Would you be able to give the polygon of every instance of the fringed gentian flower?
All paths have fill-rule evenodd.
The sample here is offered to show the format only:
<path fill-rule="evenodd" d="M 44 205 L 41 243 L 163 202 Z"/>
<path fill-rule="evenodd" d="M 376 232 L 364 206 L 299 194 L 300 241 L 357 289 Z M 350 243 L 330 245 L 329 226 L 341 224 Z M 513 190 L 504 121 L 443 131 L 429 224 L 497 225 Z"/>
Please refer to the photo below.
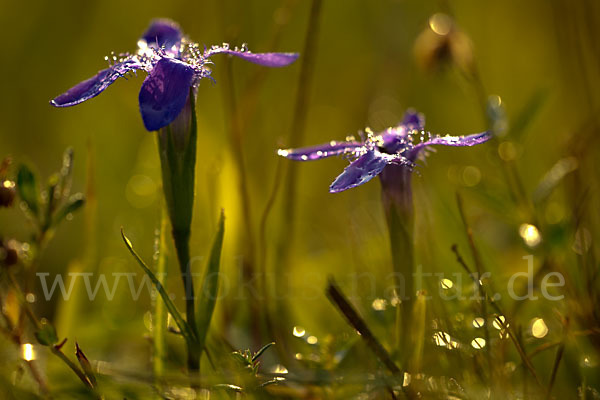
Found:
<path fill-rule="evenodd" d="M 155 131 L 173 122 L 183 109 L 191 88 L 196 87 L 202 78 L 211 78 L 210 57 L 217 54 L 229 54 L 253 63 L 269 67 L 282 67 L 290 64 L 297 59 L 298 53 L 252 53 L 243 44 L 241 48 L 230 49 L 228 44 L 201 49 L 199 45 L 188 40 L 182 33 L 177 24 L 168 20 L 158 20 L 153 23 L 138 41 L 138 51 L 134 54 L 127 53 L 104 58 L 113 64 L 98 73 L 93 77 L 82 82 L 52 100 L 51 104 L 57 107 L 67 107 L 77 105 L 98 95 L 119 78 L 142 69 L 149 74 L 144 81 L 139 96 L 139 105 L 145 127 L 150 131 Z"/>
<path fill-rule="evenodd" d="M 164 194 L 172 227 L 172 232 L 185 291 L 187 325 L 197 334 L 195 340 L 188 343 L 188 370 L 198 370 L 200 354 L 202 347 L 197 340 L 205 334 L 196 324 L 193 281 L 191 271 L 189 245 L 194 198 L 197 131 L 195 107 L 196 90 L 200 81 L 205 78 L 211 79 L 210 57 L 217 54 L 229 54 L 253 63 L 270 67 L 282 67 L 294 62 L 299 55 L 295 53 L 250 53 L 244 44 L 241 48 L 230 49 L 226 44 L 203 49 L 183 36 L 177 24 L 168 20 L 156 20 L 138 41 L 138 51 L 134 54 L 121 54 L 108 59 L 113 64 L 52 100 L 51 104 L 57 107 L 73 106 L 97 96 L 116 80 L 138 70 L 143 70 L 149 74 L 144 81 L 139 96 L 139 105 L 145 128 L 150 131 L 157 131 Z"/>
<path fill-rule="evenodd" d="M 423 157 L 429 146 L 437 145 L 456 146 L 471 146 L 486 142 L 492 136 L 487 132 L 465 136 L 444 136 L 434 135 L 424 130 L 425 121 L 422 114 L 409 110 L 400 124 L 377 134 L 367 130 L 367 137 L 361 140 L 332 141 L 328 143 L 306 148 L 278 150 L 278 155 L 294 160 L 302 161 L 315 160 L 340 155 L 347 157 L 351 162 L 330 186 L 329 191 L 335 193 L 347 190 L 366 183 L 376 176 L 380 177 L 382 192 L 382 203 L 386 216 L 389 233 L 395 280 L 395 296 L 401 300 L 401 320 L 398 324 L 398 342 L 404 359 L 408 361 L 414 338 L 410 337 L 415 290 L 413 280 L 413 245 L 414 215 L 411 182 L 412 172 L 418 158 Z"/>
<path fill-rule="evenodd" d="M 337 193 L 364 184 L 379 174 L 384 181 L 386 170 L 402 166 L 402 170 L 411 171 L 422 152 L 432 145 L 461 146 L 471 146 L 485 142 L 491 137 L 487 132 L 466 136 L 444 136 L 434 135 L 424 130 L 424 116 L 413 111 L 408 111 L 405 115 L 402 123 L 377 134 L 367 129 L 367 137 L 362 141 L 333 141 L 320 145 L 296 149 L 278 149 L 278 154 L 289 159 L 300 161 L 316 160 L 341 155 L 348 157 L 351 161 L 350 165 L 339 175 L 331 185 L 329 189 L 330 193 Z"/>

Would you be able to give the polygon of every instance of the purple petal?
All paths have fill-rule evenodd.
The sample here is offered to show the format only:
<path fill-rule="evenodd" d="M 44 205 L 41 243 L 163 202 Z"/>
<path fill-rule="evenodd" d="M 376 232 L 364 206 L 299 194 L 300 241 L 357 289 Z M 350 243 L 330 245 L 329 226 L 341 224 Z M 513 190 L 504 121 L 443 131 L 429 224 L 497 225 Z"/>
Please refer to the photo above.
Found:
<path fill-rule="evenodd" d="M 133 60 L 127 60 L 100 71 L 93 77 L 81 82 L 64 93 L 51 100 L 51 104 L 56 107 L 66 107 L 73 106 L 90 99 L 98 95 L 114 82 L 118 78 L 124 75 L 130 71 L 143 68 L 138 62 Z"/>
<path fill-rule="evenodd" d="M 408 125 L 414 129 L 423 130 L 425 125 L 425 118 L 423 114 L 418 112 L 413 109 L 408 109 L 405 113 L 403 118 L 402 125 Z"/>
<path fill-rule="evenodd" d="M 357 151 L 356 150 L 363 147 L 363 144 L 359 142 L 348 142 L 342 141 L 340 142 L 332 141 L 328 143 L 314 146 L 295 149 L 279 149 L 277 154 L 292 160 L 301 161 L 315 160 Z"/>
<path fill-rule="evenodd" d="M 459 147 L 472 146 L 486 142 L 492 137 L 491 133 L 486 131 L 481 133 L 464 136 L 452 136 L 448 135 L 444 136 L 437 136 L 430 139 L 414 145 L 411 149 L 406 151 L 403 155 L 407 158 L 413 161 L 417 158 L 419 152 L 425 147 L 433 145 L 442 145 Z"/>
<path fill-rule="evenodd" d="M 152 22 L 150 26 L 143 35 L 141 39 L 147 43 L 148 47 L 159 48 L 164 48 L 169 50 L 173 48 L 173 46 L 178 46 L 182 39 L 183 35 L 178 24 L 168 19 L 157 19 Z"/>
<path fill-rule="evenodd" d="M 145 127 L 149 131 L 155 131 L 167 125 L 173 121 L 182 110 L 186 102 L 194 77 L 194 71 L 192 67 L 178 60 L 170 58 L 161 58 L 143 83 L 139 96 L 140 109 Z"/>
<path fill-rule="evenodd" d="M 269 67 L 281 67 L 286 66 L 294 62 L 299 57 L 299 53 L 252 53 L 248 51 L 238 51 L 221 48 L 218 49 L 210 50 L 208 55 L 219 54 L 227 54 L 232 55 L 253 63 Z"/>
<path fill-rule="evenodd" d="M 331 185 L 329 189 L 330 193 L 336 193 L 358 186 L 367 182 L 377 175 L 382 172 L 385 167 L 389 162 L 382 154 L 373 150 L 369 150 L 345 168 L 342 174 L 339 175 Z"/>
<path fill-rule="evenodd" d="M 481 133 L 464 136 L 450 136 L 450 135 L 434 137 L 428 140 L 418 144 L 413 147 L 413 150 L 422 148 L 423 147 L 431 145 L 439 145 L 454 146 L 458 147 L 463 146 L 472 146 L 483 143 L 489 140 L 492 136 L 490 132 L 486 131 Z"/>

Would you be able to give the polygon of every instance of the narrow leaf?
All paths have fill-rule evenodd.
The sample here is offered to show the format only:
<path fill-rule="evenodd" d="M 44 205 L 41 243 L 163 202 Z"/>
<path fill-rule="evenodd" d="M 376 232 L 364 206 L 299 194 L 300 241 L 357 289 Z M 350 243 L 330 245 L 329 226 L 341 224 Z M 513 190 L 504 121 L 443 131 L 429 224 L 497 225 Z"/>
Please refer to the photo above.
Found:
<path fill-rule="evenodd" d="M 53 218 L 52 223 L 55 226 L 62 222 L 68 215 L 73 213 L 82 207 L 85 203 L 85 198 L 82 193 L 76 193 L 70 197 L 66 204 L 61 207 L 56 213 Z"/>
<path fill-rule="evenodd" d="M 262 347 L 258 352 L 256 352 L 252 358 L 252 362 L 253 362 L 257 361 L 264 352 L 269 348 L 274 345 L 275 345 L 275 342 L 271 342 Z"/>
<path fill-rule="evenodd" d="M 203 350 L 205 340 L 209 329 L 212 316 L 215 307 L 219 286 L 219 274 L 221 253 L 224 235 L 224 211 L 222 210 L 218 226 L 218 230 L 215 238 L 213 244 L 209 260 L 203 279 L 201 289 L 197 296 L 196 318 L 198 331 L 197 333 L 199 348 Z"/>
<path fill-rule="evenodd" d="M 79 346 L 76 341 L 76 357 L 92 387 L 95 387 L 97 383 L 95 376 L 93 372 L 92 367 L 89 361 Z"/>
<path fill-rule="evenodd" d="M 17 186 L 19 195 L 34 215 L 34 216 L 38 217 L 39 213 L 39 201 L 40 197 L 36 178 L 33 172 L 25 165 L 21 165 L 18 170 L 17 177 Z"/>
<path fill-rule="evenodd" d="M 146 265 L 133 248 L 131 243 L 124 233 L 123 229 L 121 229 L 121 234 L 124 242 L 130 252 L 151 280 L 154 285 L 161 296 L 169 312 L 172 316 L 185 339 L 189 343 L 193 343 L 196 337 L 185 320 L 184 320 L 162 285 L 155 275 Z"/>

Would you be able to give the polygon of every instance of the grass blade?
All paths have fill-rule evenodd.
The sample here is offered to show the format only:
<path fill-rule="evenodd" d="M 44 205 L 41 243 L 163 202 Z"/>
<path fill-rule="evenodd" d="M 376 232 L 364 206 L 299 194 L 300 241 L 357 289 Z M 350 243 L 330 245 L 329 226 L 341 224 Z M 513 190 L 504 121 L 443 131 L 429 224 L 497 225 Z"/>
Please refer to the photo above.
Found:
<path fill-rule="evenodd" d="M 221 215 L 219 221 L 217 233 L 214 239 L 208 264 L 204 275 L 201 288 L 197 296 L 196 316 L 197 326 L 197 334 L 199 349 L 203 349 L 205 340 L 209 329 L 218 294 L 219 284 L 219 279 L 220 261 L 224 235 L 224 211 L 221 211 Z"/>
<path fill-rule="evenodd" d="M 172 316 L 185 339 L 189 343 L 193 343 L 195 340 L 195 335 L 185 320 L 184 320 L 166 292 L 162 284 L 155 275 L 146 265 L 140 257 L 135 251 L 130 241 L 124 233 L 123 229 L 121 229 L 121 234 L 124 242 L 130 252 L 151 280 L 154 285 L 161 296 L 169 312 Z"/>

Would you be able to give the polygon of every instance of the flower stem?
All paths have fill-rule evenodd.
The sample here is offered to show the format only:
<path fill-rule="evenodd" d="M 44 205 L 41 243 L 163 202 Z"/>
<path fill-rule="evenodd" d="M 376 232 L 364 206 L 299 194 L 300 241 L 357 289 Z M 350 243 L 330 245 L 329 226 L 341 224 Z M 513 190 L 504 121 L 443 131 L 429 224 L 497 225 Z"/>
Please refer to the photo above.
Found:
<path fill-rule="evenodd" d="M 414 265 L 414 250 L 413 246 L 414 228 L 414 211 L 411 184 L 411 170 L 403 166 L 388 165 L 380 176 L 382 187 L 382 201 L 388 228 L 393 269 L 396 295 L 400 301 L 399 307 L 400 311 L 397 315 L 396 328 L 397 346 L 402 355 L 404 363 L 409 359 L 412 346 L 410 341 L 412 305 L 414 301 L 415 289 L 413 273 Z"/>
<path fill-rule="evenodd" d="M 195 320 L 195 309 L 193 280 L 191 272 L 191 266 L 189 252 L 189 245 L 190 231 L 173 230 L 172 233 L 174 240 L 185 294 L 186 314 L 186 319 L 188 324 L 193 332 L 197 332 Z M 199 370 L 199 353 L 188 345 L 188 357 L 187 364 L 190 372 Z"/>

